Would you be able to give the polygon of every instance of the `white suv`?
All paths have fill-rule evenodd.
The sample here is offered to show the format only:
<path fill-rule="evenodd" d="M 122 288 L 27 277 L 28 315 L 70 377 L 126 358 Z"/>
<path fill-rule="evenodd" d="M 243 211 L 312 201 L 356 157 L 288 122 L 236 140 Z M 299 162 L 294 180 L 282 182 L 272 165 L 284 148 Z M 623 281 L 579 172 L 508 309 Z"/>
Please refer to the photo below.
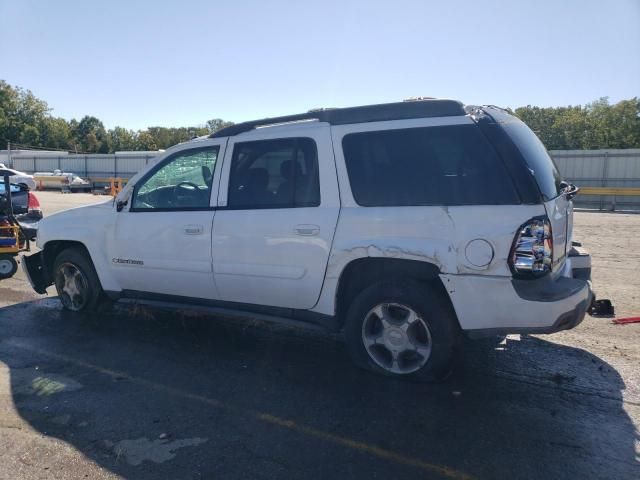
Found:
<path fill-rule="evenodd" d="M 66 310 L 91 311 L 107 300 L 133 299 L 170 304 L 200 304 L 219 312 L 312 322 L 343 332 L 354 360 L 360 366 L 385 374 L 431 379 L 447 374 L 460 333 L 475 337 L 518 332 L 549 333 L 574 327 L 582 320 L 591 300 L 590 257 L 581 251 L 579 270 L 571 264 L 572 197 L 578 189 L 561 181 L 558 171 L 540 141 L 524 123 L 496 107 L 466 107 L 453 100 L 417 101 L 328 110 L 243 123 L 171 148 L 130 181 L 114 202 L 78 208 L 50 216 L 39 224 L 38 245 L 42 251 L 25 259 L 26 271 L 35 290 L 41 293 L 53 283 Z"/>

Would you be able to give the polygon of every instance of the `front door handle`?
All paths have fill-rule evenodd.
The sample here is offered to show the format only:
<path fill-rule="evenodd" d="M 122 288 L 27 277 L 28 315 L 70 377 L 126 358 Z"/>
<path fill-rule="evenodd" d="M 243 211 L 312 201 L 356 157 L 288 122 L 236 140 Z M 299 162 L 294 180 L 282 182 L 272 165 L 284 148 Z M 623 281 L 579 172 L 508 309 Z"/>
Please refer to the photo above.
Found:
<path fill-rule="evenodd" d="M 190 225 L 185 225 L 183 228 L 184 233 L 187 235 L 199 235 L 203 233 L 204 229 L 203 225 L 199 225 L 194 224 Z"/>
<path fill-rule="evenodd" d="M 315 236 L 319 235 L 320 231 L 320 227 L 317 225 L 307 224 L 295 225 L 295 230 L 296 234 L 304 236 Z"/>

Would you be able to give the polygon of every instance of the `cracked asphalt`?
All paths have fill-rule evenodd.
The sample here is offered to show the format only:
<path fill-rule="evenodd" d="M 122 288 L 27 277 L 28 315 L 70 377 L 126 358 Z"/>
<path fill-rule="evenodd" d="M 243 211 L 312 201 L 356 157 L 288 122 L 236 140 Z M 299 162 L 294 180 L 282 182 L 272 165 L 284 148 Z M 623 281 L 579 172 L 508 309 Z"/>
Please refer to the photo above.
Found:
<path fill-rule="evenodd" d="M 242 320 L 121 305 L 111 313 L 85 318 L 62 311 L 56 298 L 33 294 L 21 274 L 0 284 L 0 479 L 138 478 L 142 479 L 385 478 L 485 479 L 500 478 L 569 478 L 640 479 L 640 324 L 616 326 L 607 319 L 588 318 L 574 330 L 550 336 L 510 336 L 503 342 L 466 342 L 455 374 L 443 384 L 425 385 L 393 380 L 365 373 L 352 366 L 340 338 L 313 331 Z M 611 298 L 619 315 L 640 315 L 640 215 L 577 212 L 575 232 L 594 256 L 594 285 L 600 297 Z M 53 211 L 72 202 L 96 201 L 95 196 L 43 194 L 40 200 Z"/>

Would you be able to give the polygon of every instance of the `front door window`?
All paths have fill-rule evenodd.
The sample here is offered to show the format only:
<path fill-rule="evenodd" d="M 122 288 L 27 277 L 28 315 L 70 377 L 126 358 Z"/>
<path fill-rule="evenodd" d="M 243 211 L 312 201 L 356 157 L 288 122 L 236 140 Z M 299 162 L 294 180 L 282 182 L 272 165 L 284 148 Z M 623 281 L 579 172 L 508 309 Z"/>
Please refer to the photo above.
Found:
<path fill-rule="evenodd" d="M 188 210 L 205 209 L 209 207 L 210 202 L 213 174 L 219 150 L 218 146 L 181 151 L 164 161 L 160 167 L 152 171 L 148 177 L 143 179 L 135 188 L 131 211 L 149 211 Z"/>

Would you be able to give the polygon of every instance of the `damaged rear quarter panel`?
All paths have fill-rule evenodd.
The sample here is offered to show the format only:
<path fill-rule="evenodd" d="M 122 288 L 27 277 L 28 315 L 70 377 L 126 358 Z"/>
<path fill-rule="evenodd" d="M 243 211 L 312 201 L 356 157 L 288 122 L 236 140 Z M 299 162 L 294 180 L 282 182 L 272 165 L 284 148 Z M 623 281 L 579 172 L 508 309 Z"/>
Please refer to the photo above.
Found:
<path fill-rule="evenodd" d="M 507 260 L 517 228 L 528 219 L 544 213 L 544 205 L 522 205 L 502 206 L 464 206 L 376 207 L 343 207 L 340 216 L 327 268 L 323 290 L 314 311 L 332 315 L 335 311 L 335 300 L 340 276 L 350 262 L 363 258 L 389 258 L 421 261 L 433 264 L 444 274 L 495 276 L 511 276 Z M 465 251 L 467 244 L 474 239 L 485 239 L 493 248 L 493 258 L 486 267 L 476 267 L 467 260 Z"/>

